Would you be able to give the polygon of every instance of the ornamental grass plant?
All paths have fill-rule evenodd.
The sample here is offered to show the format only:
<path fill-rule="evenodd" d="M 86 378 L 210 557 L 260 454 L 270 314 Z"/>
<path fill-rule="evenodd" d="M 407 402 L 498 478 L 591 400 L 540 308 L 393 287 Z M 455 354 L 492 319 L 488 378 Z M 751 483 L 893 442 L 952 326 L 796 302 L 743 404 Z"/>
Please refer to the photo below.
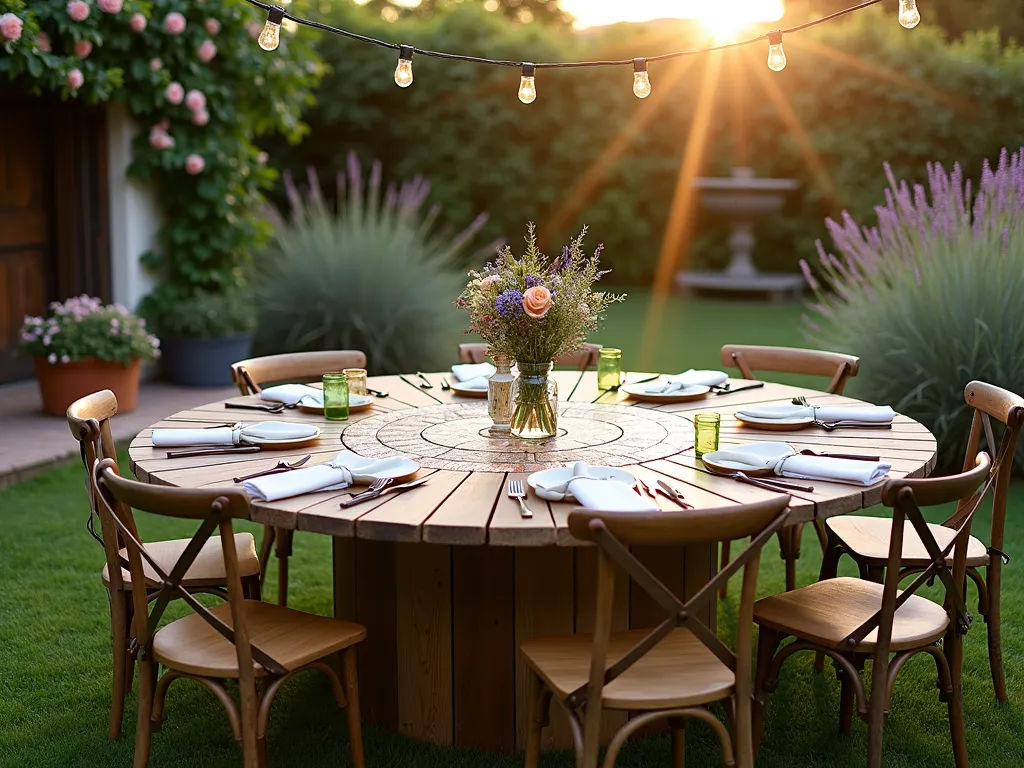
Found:
<path fill-rule="evenodd" d="M 850 215 L 826 223 L 838 255 L 827 252 L 820 242 L 817 268 L 801 263 L 817 299 L 805 319 L 810 334 L 823 346 L 861 356 L 861 372 L 848 388 L 853 395 L 878 403 L 886 403 L 926 425 L 938 438 L 940 467 L 959 467 L 971 417 L 963 395 L 965 385 L 976 378 L 1024 395 L 1024 149 L 1012 155 L 1004 149 L 995 168 L 985 162 L 979 183 L 966 178 L 958 164 L 949 172 L 937 163 L 928 165 L 926 185 L 897 180 L 888 165 L 885 204 L 876 208 L 877 225 L 861 227 Z M 1017 470 L 1024 467 L 1018 455 Z"/>
<path fill-rule="evenodd" d="M 434 226 L 440 209 L 436 205 L 424 211 L 431 185 L 420 176 L 400 184 L 383 185 L 381 164 L 375 161 L 367 179 L 353 153 L 344 172 L 337 175 L 337 205 L 327 201 L 315 171 L 308 170 L 308 189 L 301 191 L 289 175 L 284 178 L 290 209 L 288 217 L 272 211 L 276 231 L 269 245 L 257 255 L 256 288 L 259 316 L 255 349 L 258 354 L 335 349 L 358 349 L 365 352 L 373 375 L 445 368 L 454 358 L 460 330 L 460 317 L 450 304 L 462 287 L 463 272 L 457 266 L 459 259 L 476 256 L 470 244 L 487 218 L 482 214 L 458 234 Z"/>

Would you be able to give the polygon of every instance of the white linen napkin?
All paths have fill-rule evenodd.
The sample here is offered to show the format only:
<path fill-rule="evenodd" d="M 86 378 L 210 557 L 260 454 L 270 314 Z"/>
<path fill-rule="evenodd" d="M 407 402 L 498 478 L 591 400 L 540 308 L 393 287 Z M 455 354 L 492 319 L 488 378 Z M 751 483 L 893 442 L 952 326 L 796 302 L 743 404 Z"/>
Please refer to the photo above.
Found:
<path fill-rule="evenodd" d="M 590 476 L 590 467 L 583 461 L 574 463 L 571 477 L 566 481 L 554 485 L 538 486 L 535 491 L 539 498 L 555 501 L 562 501 L 571 496 L 584 507 L 608 511 L 658 511 L 658 507 L 648 499 L 642 498 L 628 485 L 618 480 Z"/>
<path fill-rule="evenodd" d="M 260 392 L 261 399 L 273 402 L 279 402 L 288 405 L 294 405 L 307 396 L 317 396 L 322 405 L 322 390 L 303 384 L 285 384 L 266 388 Z"/>
<path fill-rule="evenodd" d="M 452 375 L 460 382 L 469 382 L 481 377 L 486 380 L 496 372 L 496 368 L 491 363 L 480 363 L 478 364 L 459 364 L 451 366 Z"/>
<path fill-rule="evenodd" d="M 775 474 L 782 477 L 832 482 L 866 486 L 870 486 L 883 480 L 891 469 L 891 464 L 882 461 L 876 462 L 817 456 L 793 455 L 779 461 L 775 466 Z"/>
<path fill-rule="evenodd" d="M 312 438 L 317 432 L 315 425 L 274 421 L 266 421 L 238 427 L 220 427 L 208 429 L 154 429 L 152 439 L 154 447 L 225 446 L 236 445 L 250 438 L 269 440 L 282 440 Z"/>
<path fill-rule="evenodd" d="M 723 372 L 711 370 L 697 370 L 691 369 L 679 375 L 668 377 L 664 383 L 656 383 L 644 390 L 648 394 L 670 394 L 694 386 L 706 386 L 711 387 L 720 385 L 727 381 L 728 375 Z"/>
<path fill-rule="evenodd" d="M 489 390 L 489 377 L 483 376 L 478 376 L 478 377 L 463 381 L 458 382 L 458 389 L 468 390 L 487 391 Z"/>
<path fill-rule="evenodd" d="M 314 492 L 343 489 L 354 483 L 371 482 L 379 476 L 393 476 L 396 465 L 404 460 L 398 457 L 376 460 L 362 457 L 350 451 L 343 451 L 330 461 L 299 469 L 253 479 L 242 483 L 242 487 L 256 501 L 273 501 Z"/>
<path fill-rule="evenodd" d="M 808 407 L 796 405 L 765 405 L 747 407 L 737 412 L 740 417 L 747 416 L 757 419 L 775 419 L 779 420 L 812 417 L 820 421 L 831 422 L 839 421 L 866 424 L 888 424 L 892 422 L 896 414 L 890 406 L 853 407 L 849 406 L 816 406 Z"/>

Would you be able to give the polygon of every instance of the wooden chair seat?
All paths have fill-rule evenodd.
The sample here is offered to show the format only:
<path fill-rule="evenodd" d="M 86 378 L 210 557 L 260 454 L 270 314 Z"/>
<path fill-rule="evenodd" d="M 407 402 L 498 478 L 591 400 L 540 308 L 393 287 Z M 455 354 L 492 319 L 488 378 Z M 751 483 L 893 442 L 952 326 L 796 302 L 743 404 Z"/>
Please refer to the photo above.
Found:
<path fill-rule="evenodd" d="M 677 628 L 625 672 L 604 687 L 602 704 L 605 708 L 623 710 L 656 710 L 694 706 L 724 699 L 732 694 L 735 682 L 734 673 L 688 630 Z M 591 634 L 532 639 L 522 644 L 521 652 L 555 695 L 563 700 L 589 680 L 593 639 Z M 641 629 L 610 634 L 607 662 L 611 666 L 651 631 Z"/>
<path fill-rule="evenodd" d="M 826 526 L 839 540 L 844 547 L 856 560 L 883 566 L 888 557 L 893 519 L 861 516 L 842 516 L 826 520 Z M 902 549 L 904 566 L 928 565 L 931 561 L 919 536 L 912 526 L 905 523 Z M 968 545 L 966 567 L 986 566 L 989 561 L 988 549 L 981 540 L 971 535 Z M 941 525 L 929 524 L 928 528 L 934 537 L 940 549 L 944 549 L 956 536 L 956 530 Z M 952 564 L 952 552 L 946 560 Z"/>
<path fill-rule="evenodd" d="M 244 607 L 250 642 L 290 671 L 354 645 L 365 638 L 366 630 L 361 625 L 315 615 L 253 600 L 244 600 Z M 195 675 L 219 678 L 239 678 L 236 647 L 198 614 L 190 614 L 160 629 L 153 639 L 154 660 L 170 669 Z M 230 604 L 222 604 L 210 609 L 211 613 L 229 626 L 233 626 Z M 261 677 L 267 674 L 261 665 L 254 663 L 255 676 Z"/>
<path fill-rule="evenodd" d="M 219 537 L 212 537 L 203 547 L 182 580 L 182 585 L 188 588 L 207 586 L 223 586 L 226 581 L 226 572 Z M 234 537 L 239 565 L 239 574 L 242 579 L 260 575 L 260 565 L 253 536 L 249 533 L 237 533 Z M 155 542 L 147 544 L 147 550 L 162 569 L 169 573 L 188 544 L 190 539 L 181 539 Z M 144 562 L 147 587 L 158 588 L 161 582 L 148 562 Z M 131 589 L 131 576 L 127 568 L 121 568 L 125 589 Z M 109 566 L 105 565 L 102 572 L 103 583 L 109 586 Z M 127 559 L 127 548 L 119 550 L 120 557 Z"/>
<path fill-rule="evenodd" d="M 824 646 L 846 648 L 844 640 L 881 609 L 884 585 L 855 578 L 841 577 L 815 583 L 799 589 L 759 600 L 754 607 L 754 622 L 787 635 L 794 635 Z M 895 613 L 890 650 L 896 652 L 928 645 L 942 638 L 949 624 L 948 614 L 942 606 L 923 597 L 912 595 Z M 874 647 L 877 637 L 877 628 L 855 647 L 858 653 L 868 652 Z"/>

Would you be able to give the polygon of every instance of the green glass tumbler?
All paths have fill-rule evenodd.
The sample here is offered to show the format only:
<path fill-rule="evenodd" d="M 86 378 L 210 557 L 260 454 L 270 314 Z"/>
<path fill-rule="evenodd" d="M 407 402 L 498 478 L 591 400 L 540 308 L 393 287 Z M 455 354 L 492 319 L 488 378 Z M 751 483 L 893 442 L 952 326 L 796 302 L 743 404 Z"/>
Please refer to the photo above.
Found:
<path fill-rule="evenodd" d="M 720 414 L 715 412 L 697 413 L 694 418 L 695 434 L 695 454 L 698 459 L 707 453 L 719 450 L 720 422 Z"/>
<path fill-rule="evenodd" d="M 603 347 L 599 352 L 597 370 L 598 389 L 602 391 L 617 390 L 621 383 L 621 349 Z"/>
<path fill-rule="evenodd" d="M 322 378 L 324 402 L 324 415 L 327 420 L 340 421 L 349 419 L 349 389 L 348 378 L 345 373 L 332 373 L 324 373 Z"/>

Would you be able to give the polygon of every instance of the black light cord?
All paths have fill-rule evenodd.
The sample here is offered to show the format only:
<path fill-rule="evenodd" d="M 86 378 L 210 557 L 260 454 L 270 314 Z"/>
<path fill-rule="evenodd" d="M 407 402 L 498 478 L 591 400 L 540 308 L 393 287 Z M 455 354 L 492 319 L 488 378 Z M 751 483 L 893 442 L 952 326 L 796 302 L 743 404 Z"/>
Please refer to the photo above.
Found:
<path fill-rule="evenodd" d="M 422 49 L 388 42 L 293 15 L 278 7 L 255 0 L 244 0 L 249 4 L 269 13 L 276 10 L 283 13 L 283 17 L 294 23 L 392 50 L 408 47 L 417 55 L 441 59 L 463 61 L 488 65 L 520 68 L 530 62 L 522 61 L 500 60 Z M 847 15 L 879 3 L 884 0 L 866 0 L 859 4 L 786 29 L 776 30 L 743 40 L 704 48 L 673 52 L 645 58 L 649 62 L 653 62 L 725 50 L 758 43 L 769 39 L 769 35 L 794 33 Z M 619 60 L 603 60 L 572 62 L 545 62 L 531 64 L 536 69 L 633 66 L 635 58 Z"/>

